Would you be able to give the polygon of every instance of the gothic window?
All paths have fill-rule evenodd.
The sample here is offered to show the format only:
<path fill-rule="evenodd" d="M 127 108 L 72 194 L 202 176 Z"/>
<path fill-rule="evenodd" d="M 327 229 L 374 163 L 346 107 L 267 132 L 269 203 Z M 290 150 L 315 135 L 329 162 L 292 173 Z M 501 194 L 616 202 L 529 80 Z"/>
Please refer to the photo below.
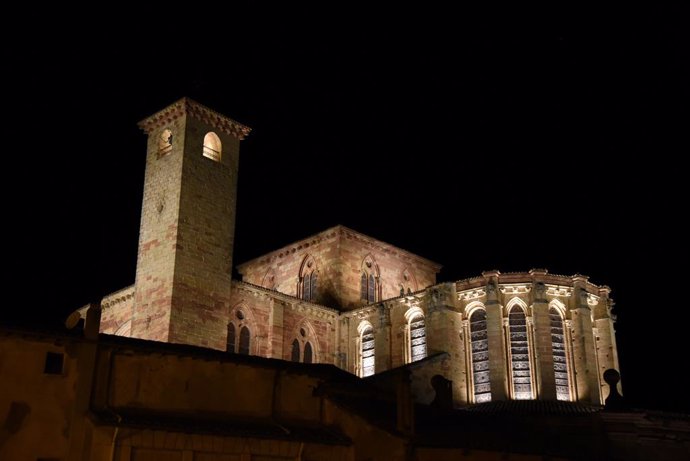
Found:
<path fill-rule="evenodd" d="M 361 298 L 364 302 L 368 300 L 368 279 L 367 275 L 364 271 L 361 275 Z"/>
<path fill-rule="evenodd" d="M 554 371 L 555 373 L 556 395 L 558 400 L 570 401 L 568 363 L 567 361 L 565 343 L 563 320 L 557 308 L 551 307 L 549 313 L 551 328 L 552 350 Z"/>
<path fill-rule="evenodd" d="M 312 361 L 313 356 L 311 344 L 310 342 L 306 342 L 304 349 L 304 363 L 312 363 L 313 359 Z"/>
<path fill-rule="evenodd" d="M 291 356 L 291 361 L 307 363 L 317 363 L 317 356 L 315 348 L 316 340 L 313 330 L 305 320 L 296 332 L 295 338 L 292 343 Z"/>
<path fill-rule="evenodd" d="M 471 352 L 472 366 L 472 372 L 474 388 L 474 399 L 475 403 L 487 402 L 491 400 L 490 372 L 489 365 L 489 351 L 486 314 L 485 310 L 481 309 L 476 309 L 470 317 Z"/>
<path fill-rule="evenodd" d="M 311 274 L 310 289 L 310 296 L 311 294 L 310 300 L 315 300 L 316 298 L 317 278 L 317 274 L 318 273 L 314 272 Z"/>
<path fill-rule="evenodd" d="M 221 160 L 221 152 L 222 150 L 220 138 L 213 132 L 209 132 L 204 136 L 203 149 L 203 156 L 215 161 L 218 162 Z"/>
<path fill-rule="evenodd" d="M 159 141 L 158 158 L 162 157 L 168 154 L 172 151 L 172 138 L 173 138 L 171 130 L 165 129 L 161 134 Z"/>
<path fill-rule="evenodd" d="M 360 288 L 360 299 L 366 303 L 375 303 L 380 296 L 378 296 L 380 285 L 378 271 L 378 267 L 370 254 L 365 259 L 362 265 L 362 270 Z"/>
<path fill-rule="evenodd" d="M 303 278 L 303 299 L 306 300 L 311 300 L 311 274 L 306 274 Z"/>
<path fill-rule="evenodd" d="M 317 293 L 317 273 L 315 261 L 311 256 L 306 256 L 300 269 L 298 288 L 298 297 L 307 301 L 315 301 Z"/>
<path fill-rule="evenodd" d="M 236 333 L 234 324 L 229 322 L 228 326 L 227 341 L 227 351 L 231 353 L 234 353 L 236 349 L 235 348 Z"/>
<path fill-rule="evenodd" d="M 399 284 L 400 292 L 400 296 L 409 295 L 418 290 L 418 289 L 415 277 L 409 269 L 405 269 L 401 275 L 401 280 Z"/>
<path fill-rule="evenodd" d="M 239 354 L 249 355 L 250 343 L 250 333 L 249 329 L 245 326 L 243 326 L 240 331 L 239 344 L 239 348 L 238 350 Z"/>
<path fill-rule="evenodd" d="M 248 320 L 244 308 L 236 308 L 231 314 L 231 319 L 227 328 L 227 351 L 231 353 L 237 353 L 247 355 L 249 355 L 251 350 L 251 331 L 250 326 L 254 324 Z"/>
<path fill-rule="evenodd" d="M 369 303 L 375 302 L 376 285 L 374 276 L 370 273 L 368 280 L 368 302 L 371 302 Z"/>
<path fill-rule="evenodd" d="M 375 372 L 375 340 L 373 327 L 369 324 L 361 328 L 360 339 L 360 376 L 365 377 L 373 375 Z"/>
<path fill-rule="evenodd" d="M 408 328 L 409 332 L 409 349 L 410 353 L 409 362 L 419 361 L 427 356 L 426 344 L 425 320 L 422 313 L 415 313 L 409 320 Z"/>
<path fill-rule="evenodd" d="M 514 305 L 509 312 L 509 326 L 511 367 L 513 388 L 513 398 L 518 400 L 529 399 L 533 399 L 532 390 L 528 337 L 526 316 L 523 310 L 520 306 Z"/>
<path fill-rule="evenodd" d="M 300 362 L 301 351 L 300 350 L 300 343 L 296 338 L 292 343 L 291 357 L 291 361 L 296 362 Z"/>

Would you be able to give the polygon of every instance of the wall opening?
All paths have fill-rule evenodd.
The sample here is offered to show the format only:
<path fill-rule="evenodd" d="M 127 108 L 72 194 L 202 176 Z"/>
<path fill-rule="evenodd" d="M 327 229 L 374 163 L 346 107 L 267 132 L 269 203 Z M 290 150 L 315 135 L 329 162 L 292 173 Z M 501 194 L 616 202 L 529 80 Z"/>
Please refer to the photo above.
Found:
<path fill-rule="evenodd" d="M 203 156 L 215 161 L 219 163 L 221 159 L 222 147 L 220 139 L 214 132 L 210 132 L 205 135 L 204 139 L 203 148 Z"/>
<path fill-rule="evenodd" d="M 165 129 L 161 134 L 159 139 L 158 154 L 158 158 L 162 157 L 172 152 L 172 145 L 173 137 L 172 133 L 170 129 Z"/>
<path fill-rule="evenodd" d="M 549 313 L 551 330 L 552 348 L 553 363 L 555 378 L 557 400 L 571 401 L 569 385 L 569 375 L 564 334 L 563 320 L 559 311 L 555 308 L 551 306 Z"/>
<path fill-rule="evenodd" d="M 475 403 L 479 403 L 491 401 L 491 393 L 489 359 L 489 349 L 487 328 L 486 313 L 484 309 L 476 309 L 470 317 L 471 350 L 473 383 L 474 387 L 474 399 Z"/>
<path fill-rule="evenodd" d="M 510 309 L 509 316 L 510 352 L 513 389 L 513 398 L 517 400 L 527 400 L 533 398 L 532 390 L 528 335 L 527 330 L 527 323 L 525 314 L 523 310 L 520 306 L 516 305 Z"/>

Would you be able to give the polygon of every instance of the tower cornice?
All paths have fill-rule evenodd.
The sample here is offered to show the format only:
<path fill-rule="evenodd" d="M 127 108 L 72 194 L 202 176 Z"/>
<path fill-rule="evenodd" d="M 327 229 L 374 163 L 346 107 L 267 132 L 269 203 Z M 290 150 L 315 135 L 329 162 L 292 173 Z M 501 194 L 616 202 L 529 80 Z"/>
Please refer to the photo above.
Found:
<path fill-rule="evenodd" d="M 203 105 L 186 97 L 179 100 L 160 111 L 146 118 L 138 123 L 138 126 L 147 134 L 170 123 L 183 115 L 187 115 L 199 120 L 227 134 L 242 140 L 252 132 L 250 128 Z"/>

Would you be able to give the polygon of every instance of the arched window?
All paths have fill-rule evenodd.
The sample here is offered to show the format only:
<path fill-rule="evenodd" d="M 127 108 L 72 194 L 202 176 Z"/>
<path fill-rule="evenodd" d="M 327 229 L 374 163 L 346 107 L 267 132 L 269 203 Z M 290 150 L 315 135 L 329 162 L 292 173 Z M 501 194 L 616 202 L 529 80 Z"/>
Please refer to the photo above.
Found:
<path fill-rule="evenodd" d="M 426 346 L 426 341 L 425 320 L 421 309 L 415 308 L 418 309 L 409 316 L 407 329 L 409 338 L 408 347 L 409 354 L 408 359 L 408 363 L 420 360 L 426 357 L 427 353 Z"/>
<path fill-rule="evenodd" d="M 525 314 L 522 308 L 518 305 L 514 305 L 509 312 L 510 355 L 511 359 L 511 363 L 513 390 L 513 398 L 520 400 L 533 398 L 531 381 L 531 377 L 527 323 Z"/>
<path fill-rule="evenodd" d="M 307 301 L 315 301 L 317 294 L 317 271 L 316 264 L 312 256 L 306 255 L 300 268 L 298 287 L 298 297 Z"/>
<path fill-rule="evenodd" d="M 368 279 L 367 275 L 364 271 L 361 275 L 361 286 L 360 290 L 361 294 L 361 298 L 364 302 L 368 300 Z"/>
<path fill-rule="evenodd" d="M 229 323 L 228 325 L 227 344 L 227 351 L 231 353 L 235 353 L 235 348 L 236 334 L 235 327 L 233 323 Z"/>
<path fill-rule="evenodd" d="M 380 298 L 379 293 L 380 286 L 378 266 L 374 260 L 372 255 L 368 255 L 364 260 L 362 264 L 361 284 L 360 287 L 361 300 L 367 303 L 374 303 Z"/>
<path fill-rule="evenodd" d="M 301 323 L 301 325 L 296 332 L 295 338 L 292 342 L 292 346 L 290 359 L 295 362 L 312 363 L 318 362 L 317 347 L 316 338 L 313 329 L 309 323 L 306 320 Z"/>
<path fill-rule="evenodd" d="M 487 328 L 486 313 L 484 309 L 476 309 L 469 318 L 470 323 L 471 345 L 472 370 L 474 389 L 474 402 L 478 403 L 491 401 L 490 371 L 489 364 L 489 350 Z"/>
<path fill-rule="evenodd" d="M 373 375 L 375 372 L 375 340 L 373 327 L 367 322 L 360 329 L 360 376 L 365 377 Z"/>
<path fill-rule="evenodd" d="M 568 362 L 567 362 L 564 333 L 563 319 L 559 311 L 555 308 L 551 306 L 549 313 L 551 328 L 552 347 L 553 363 L 555 375 L 556 392 L 557 400 L 570 401 L 569 379 Z"/>
<path fill-rule="evenodd" d="M 170 129 L 165 129 L 161 134 L 159 141 L 158 158 L 162 157 L 168 154 L 172 151 L 172 141 L 173 137 Z"/>
<path fill-rule="evenodd" d="M 311 275 L 310 288 L 310 292 L 311 298 L 310 296 L 311 301 L 316 299 L 317 278 L 317 274 L 318 273 L 314 272 Z"/>
<path fill-rule="evenodd" d="M 227 348 L 227 352 L 249 355 L 251 351 L 251 329 L 254 322 L 249 320 L 252 318 L 251 311 L 241 306 L 236 308 L 231 312 L 230 321 L 228 325 Z"/>
<path fill-rule="evenodd" d="M 306 342 L 304 350 L 304 363 L 312 363 L 313 359 L 312 347 L 310 342 Z"/>
<path fill-rule="evenodd" d="M 218 162 L 221 160 L 222 147 L 220 139 L 214 132 L 209 132 L 204 136 L 203 151 L 203 156 L 215 161 Z"/>
<path fill-rule="evenodd" d="M 296 362 L 300 362 L 301 351 L 300 350 L 300 343 L 296 338 L 292 343 L 291 357 L 291 361 Z"/>
<path fill-rule="evenodd" d="M 404 269 L 402 273 L 399 285 L 400 291 L 400 296 L 408 295 L 418 290 L 416 279 L 413 274 L 409 269 Z"/>
<path fill-rule="evenodd" d="M 243 326 L 240 331 L 239 343 L 239 347 L 238 351 L 240 355 L 241 354 L 248 355 L 250 348 L 250 332 L 247 326 Z"/>
<path fill-rule="evenodd" d="M 303 297 L 301 297 L 305 300 L 311 300 L 311 274 L 307 273 L 309 274 L 304 275 L 303 280 Z"/>

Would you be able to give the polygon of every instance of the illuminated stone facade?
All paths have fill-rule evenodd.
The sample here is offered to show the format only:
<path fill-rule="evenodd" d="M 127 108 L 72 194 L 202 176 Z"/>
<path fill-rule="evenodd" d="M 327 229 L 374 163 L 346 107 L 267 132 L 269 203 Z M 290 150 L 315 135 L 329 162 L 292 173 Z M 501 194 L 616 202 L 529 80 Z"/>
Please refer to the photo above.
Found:
<path fill-rule="evenodd" d="M 368 376 L 445 352 L 437 371 L 452 382 L 454 404 L 459 405 L 495 400 L 524 399 L 566 400 L 600 404 L 606 399 L 602 371 L 618 366 L 609 288 L 593 284 L 584 276 L 559 276 L 537 269 L 522 273 L 483 272 L 481 276 L 456 282 L 437 283 L 436 276 L 442 266 L 421 257 L 339 225 L 238 266 L 243 281 L 231 281 L 236 189 L 240 141 L 250 132 L 247 127 L 185 98 L 139 124 L 149 136 L 136 284 L 104 299 L 101 329 L 104 333 L 246 353 L 268 358 L 333 364 L 358 376 Z"/>

